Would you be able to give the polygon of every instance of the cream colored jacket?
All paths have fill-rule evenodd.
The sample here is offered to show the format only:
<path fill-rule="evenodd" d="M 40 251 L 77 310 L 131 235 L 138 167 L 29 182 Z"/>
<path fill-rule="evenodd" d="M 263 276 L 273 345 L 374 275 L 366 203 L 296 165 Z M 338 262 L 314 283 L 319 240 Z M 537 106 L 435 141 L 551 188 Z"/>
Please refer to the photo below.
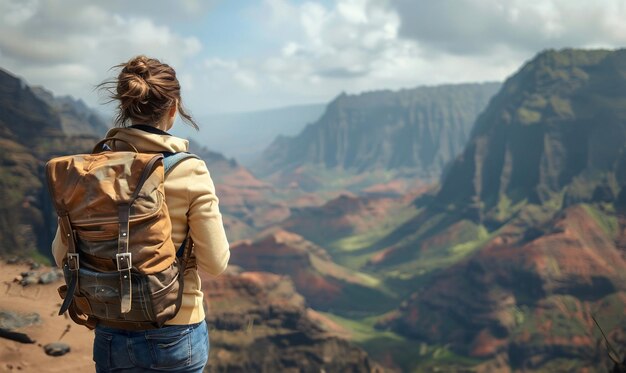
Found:
<path fill-rule="evenodd" d="M 187 231 L 187 226 L 194 243 L 194 252 L 199 269 L 211 275 L 217 276 L 226 269 L 230 255 L 229 246 L 223 224 L 214 185 L 204 161 L 194 158 L 182 161 L 170 171 L 165 182 L 166 201 L 172 222 L 172 236 L 175 247 L 180 247 Z M 150 133 L 140 129 L 130 128 L 113 128 L 106 136 L 124 139 L 133 144 L 141 152 L 181 152 L 188 151 L 188 141 L 170 135 Z M 200 278 L 196 269 L 190 269 L 185 272 L 182 306 L 177 315 L 166 323 L 172 325 L 194 324 L 205 319 Z M 67 246 L 62 239 L 58 229 L 52 245 L 53 256 L 59 267 L 67 252 Z"/>

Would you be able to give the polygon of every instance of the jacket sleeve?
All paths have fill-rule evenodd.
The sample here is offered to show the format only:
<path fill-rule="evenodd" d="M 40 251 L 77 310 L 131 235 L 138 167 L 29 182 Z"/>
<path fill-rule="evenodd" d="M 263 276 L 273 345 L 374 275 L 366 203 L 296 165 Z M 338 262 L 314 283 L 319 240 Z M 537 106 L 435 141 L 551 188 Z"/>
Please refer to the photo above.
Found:
<path fill-rule="evenodd" d="M 62 267 L 63 260 L 67 253 L 68 248 L 67 243 L 63 238 L 61 233 L 60 226 L 58 226 L 55 237 L 52 243 L 52 253 L 56 263 L 57 267 Z"/>
<path fill-rule="evenodd" d="M 219 201 L 215 192 L 215 187 L 205 163 L 200 160 L 192 175 L 193 182 L 188 184 L 189 202 L 188 222 L 191 236 L 194 243 L 194 251 L 199 269 L 212 275 L 217 276 L 226 269 L 230 255 L 229 244 L 226 236 L 221 214 L 219 210 Z"/>

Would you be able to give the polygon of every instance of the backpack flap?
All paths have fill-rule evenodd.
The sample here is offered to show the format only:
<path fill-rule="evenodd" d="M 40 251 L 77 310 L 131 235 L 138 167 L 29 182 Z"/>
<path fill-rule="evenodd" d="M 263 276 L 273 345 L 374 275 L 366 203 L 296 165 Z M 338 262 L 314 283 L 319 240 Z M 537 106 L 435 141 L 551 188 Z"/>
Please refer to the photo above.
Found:
<path fill-rule="evenodd" d="M 175 249 L 171 239 L 171 222 L 166 211 L 164 192 L 164 170 L 162 166 L 163 154 L 153 154 L 116 151 L 93 154 L 83 154 L 54 158 L 46 166 L 47 181 L 52 200 L 59 217 L 66 211 L 80 251 L 98 258 L 116 258 L 107 245 L 82 245 L 87 242 L 121 241 L 129 240 L 129 252 L 133 252 L 133 265 L 142 273 L 155 273 L 163 270 L 172 264 L 175 259 Z M 127 236 L 121 236 L 119 214 L 119 205 L 131 203 L 129 213 L 129 227 L 126 232 Z M 109 270 L 117 270 L 116 262 L 111 260 Z M 133 234 L 132 238 L 128 236 L 131 230 Z M 124 247 L 121 252 L 127 252 Z"/>

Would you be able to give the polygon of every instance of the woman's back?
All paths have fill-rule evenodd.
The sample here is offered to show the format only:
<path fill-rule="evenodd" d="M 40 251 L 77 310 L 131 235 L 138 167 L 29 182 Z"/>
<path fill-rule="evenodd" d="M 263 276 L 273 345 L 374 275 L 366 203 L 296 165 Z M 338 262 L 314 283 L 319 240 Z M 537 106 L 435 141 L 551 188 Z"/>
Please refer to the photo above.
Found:
<path fill-rule="evenodd" d="M 172 238 L 176 247 L 181 245 L 189 229 L 189 234 L 194 243 L 193 256 L 200 270 L 211 275 L 218 275 L 226 268 L 230 254 L 228 242 L 223 228 L 223 224 L 214 185 L 204 161 L 190 157 L 174 167 L 165 178 L 165 192 L 166 202 L 172 223 Z M 120 138 L 131 143 L 141 152 L 166 152 L 175 153 L 188 151 L 188 141 L 168 134 L 155 128 L 140 125 L 127 128 L 114 128 L 106 136 Z M 202 294 L 200 290 L 200 279 L 195 267 L 185 272 L 185 283 L 184 296 L 181 309 L 174 319 L 170 320 L 166 324 L 186 324 L 198 322 L 204 319 L 204 313 L 202 305 Z"/>
<path fill-rule="evenodd" d="M 230 254 L 213 182 L 204 161 L 194 158 L 187 158 L 174 166 L 166 176 L 164 184 L 166 203 L 172 225 L 172 237 L 175 247 L 179 247 L 188 235 L 193 241 L 192 259 L 184 273 L 184 285 L 181 305 L 176 315 L 160 328 L 134 328 L 101 322 L 96 327 L 94 346 L 94 358 L 97 372 L 139 372 L 144 371 L 201 372 L 208 359 L 208 334 L 203 306 L 203 297 L 198 269 L 212 275 L 218 275 L 226 268 Z M 101 85 L 108 90 L 113 101 L 118 101 L 118 114 L 115 120 L 116 128 L 110 130 L 106 136 L 125 140 L 140 152 L 151 153 L 175 153 L 188 151 L 188 141 L 169 135 L 166 131 L 172 127 L 177 113 L 194 127 L 199 128 L 183 107 L 180 95 L 180 86 L 173 68 L 156 60 L 141 55 L 123 64 L 117 65 L 121 70 L 117 78 Z M 68 249 L 66 237 L 58 230 L 51 249 L 59 267 L 65 261 Z M 112 142 L 116 151 L 116 144 L 125 142 Z M 121 144 L 119 150 L 125 149 Z"/>

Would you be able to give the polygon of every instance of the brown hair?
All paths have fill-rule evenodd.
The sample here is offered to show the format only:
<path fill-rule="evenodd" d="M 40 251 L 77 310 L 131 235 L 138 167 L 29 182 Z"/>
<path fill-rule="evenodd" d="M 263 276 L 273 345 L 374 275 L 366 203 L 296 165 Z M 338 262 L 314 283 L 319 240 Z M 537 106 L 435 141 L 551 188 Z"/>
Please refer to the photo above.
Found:
<path fill-rule="evenodd" d="M 97 87 L 107 90 L 112 101 L 119 101 L 118 110 L 114 123 L 117 127 L 125 127 L 133 123 L 154 125 L 164 117 L 173 104 L 177 103 L 178 112 L 185 122 L 191 125 L 197 130 L 198 126 L 189 114 L 184 109 L 180 94 L 180 85 L 173 68 L 155 59 L 141 55 L 131 59 L 127 62 L 114 66 L 113 69 L 122 68 L 117 79 L 103 82 Z"/>

